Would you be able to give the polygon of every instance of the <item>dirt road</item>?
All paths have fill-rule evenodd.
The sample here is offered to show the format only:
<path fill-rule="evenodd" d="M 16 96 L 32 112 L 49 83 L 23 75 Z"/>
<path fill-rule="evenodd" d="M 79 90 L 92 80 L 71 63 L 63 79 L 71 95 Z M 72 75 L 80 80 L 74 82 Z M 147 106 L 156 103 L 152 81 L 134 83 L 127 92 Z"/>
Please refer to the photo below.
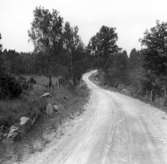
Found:
<path fill-rule="evenodd" d="M 58 143 L 53 141 L 51 145 L 45 148 L 44 151 L 37 154 L 31 155 L 33 156 L 23 163 L 26 164 L 33 164 L 31 163 L 40 164 L 167 164 L 167 117 L 165 113 L 153 107 L 138 100 L 113 92 L 108 91 L 101 88 L 89 80 L 90 73 L 86 73 L 83 78 L 87 84 L 91 91 L 89 103 L 85 106 L 86 110 L 84 114 L 74 121 L 74 125 Z"/>

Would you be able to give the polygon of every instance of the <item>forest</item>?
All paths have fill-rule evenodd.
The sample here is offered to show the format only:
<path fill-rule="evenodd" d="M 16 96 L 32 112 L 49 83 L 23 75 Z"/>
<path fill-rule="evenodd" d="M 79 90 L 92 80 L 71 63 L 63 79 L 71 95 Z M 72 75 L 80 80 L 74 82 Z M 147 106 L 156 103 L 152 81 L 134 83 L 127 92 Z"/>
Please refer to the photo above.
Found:
<path fill-rule="evenodd" d="M 88 45 L 84 45 L 82 40 L 78 33 L 79 29 L 77 26 L 72 27 L 70 23 L 65 21 L 63 17 L 62 18 L 57 10 L 53 10 L 51 11 L 42 7 L 37 7 L 34 11 L 34 18 L 31 24 L 31 28 L 28 32 L 28 35 L 34 46 L 34 51 L 30 53 L 26 52 L 18 52 L 14 50 L 9 50 L 3 49 L 3 45 L 1 45 L 0 54 L 0 99 L 16 98 L 21 94 L 22 89 L 19 83 L 15 77 L 17 75 L 43 75 L 47 77 L 59 76 L 59 75 L 63 76 L 66 80 L 71 82 L 74 86 L 78 84 L 83 73 L 91 69 L 97 69 L 103 72 L 105 81 L 108 85 L 117 88 L 127 88 L 134 97 L 144 97 L 149 100 L 153 101 L 160 100 L 164 106 L 166 104 L 167 90 L 167 23 L 163 22 L 157 21 L 154 27 L 146 31 L 140 41 L 142 47 L 140 50 L 132 49 L 130 54 L 117 45 L 118 37 L 115 27 L 110 27 L 103 25 L 95 35 L 89 41 Z"/>
<path fill-rule="evenodd" d="M 141 44 L 142 48 L 141 50 L 132 49 L 129 56 L 126 51 L 120 48 L 117 44 L 118 36 L 115 28 L 103 26 L 97 34 L 91 38 L 88 47 L 87 46 L 90 55 L 91 53 L 94 57 L 94 62 L 97 68 L 99 68 L 103 73 L 105 83 L 111 86 L 120 90 L 126 89 L 130 94 L 130 95 L 147 101 L 154 102 L 155 105 L 166 106 L 167 104 L 167 42 L 167 23 L 157 21 L 155 26 L 145 32 L 143 38 L 139 39 Z"/>

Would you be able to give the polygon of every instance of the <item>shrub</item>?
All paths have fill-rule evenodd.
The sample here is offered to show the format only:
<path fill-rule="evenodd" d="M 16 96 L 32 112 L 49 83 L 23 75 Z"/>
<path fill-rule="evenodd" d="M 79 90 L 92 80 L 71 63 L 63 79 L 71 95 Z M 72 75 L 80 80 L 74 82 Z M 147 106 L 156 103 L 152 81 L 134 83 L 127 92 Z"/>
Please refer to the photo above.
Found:
<path fill-rule="evenodd" d="M 22 77 L 24 76 L 19 76 L 17 79 L 18 82 L 23 90 L 27 90 L 29 87 L 28 83 L 26 79 L 27 78 Z"/>
<path fill-rule="evenodd" d="M 18 81 L 13 77 L 9 75 L 5 74 L 3 74 L 2 76 L 1 74 L 0 81 L 0 99 L 13 98 L 17 98 L 22 92 L 22 88 Z"/>
<path fill-rule="evenodd" d="M 32 77 L 29 79 L 29 83 L 34 84 L 36 84 L 37 83 L 35 79 Z"/>

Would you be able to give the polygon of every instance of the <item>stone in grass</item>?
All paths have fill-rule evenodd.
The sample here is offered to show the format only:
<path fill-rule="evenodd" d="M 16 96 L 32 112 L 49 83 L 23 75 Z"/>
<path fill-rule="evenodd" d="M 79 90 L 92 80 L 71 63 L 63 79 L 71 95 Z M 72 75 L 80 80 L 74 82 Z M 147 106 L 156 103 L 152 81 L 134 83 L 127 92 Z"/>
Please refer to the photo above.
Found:
<path fill-rule="evenodd" d="M 53 105 L 53 108 L 55 112 L 57 112 L 64 109 L 64 106 L 61 104 L 57 104 L 59 105 Z"/>
<path fill-rule="evenodd" d="M 18 126 L 12 125 L 9 130 L 9 132 L 7 136 L 7 139 L 11 139 L 12 140 L 16 139 L 16 138 L 19 134 L 20 133 L 19 128 Z"/>
<path fill-rule="evenodd" d="M 20 124 L 19 122 L 21 135 L 25 134 L 27 131 L 31 129 L 32 125 L 31 119 L 29 117 L 23 116 L 20 118 Z"/>
<path fill-rule="evenodd" d="M 59 108 L 59 106 L 57 105 L 53 105 L 53 110 L 56 112 L 58 112 Z"/>
<path fill-rule="evenodd" d="M 45 93 L 40 96 L 41 97 L 50 97 L 52 95 L 48 92 Z"/>
<path fill-rule="evenodd" d="M 23 126 L 28 123 L 28 121 L 31 119 L 29 117 L 23 116 L 20 118 L 20 125 Z"/>

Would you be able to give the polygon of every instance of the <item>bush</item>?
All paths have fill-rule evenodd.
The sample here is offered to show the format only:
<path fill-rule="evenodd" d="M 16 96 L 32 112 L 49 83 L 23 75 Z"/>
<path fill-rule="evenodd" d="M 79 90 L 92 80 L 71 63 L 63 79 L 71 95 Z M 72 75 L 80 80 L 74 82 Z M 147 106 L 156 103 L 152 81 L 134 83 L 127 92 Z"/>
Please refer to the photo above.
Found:
<path fill-rule="evenodd" d="M 22 92 L 22 88 L 18 81 L 13 77 L 9 75 L 5 74 L 3 75 L 1 75 L 0 80 L 0 99 L 13 98 L 17 98 Z"/>
<path fill-rule="evenodd" d="M 24 76 L 19 76 L 17 79 L 18 82 L 23 90 L 27 90 L 29 87 L 28 83 L 26 79 L 27 78 L 22 77 Z"/>
<path fill-rule="evenodd" d="M 29 79 L 29 83 L 34 84 L 36 84 L 37 83 L 35 79 L 32 77 Z"/>

